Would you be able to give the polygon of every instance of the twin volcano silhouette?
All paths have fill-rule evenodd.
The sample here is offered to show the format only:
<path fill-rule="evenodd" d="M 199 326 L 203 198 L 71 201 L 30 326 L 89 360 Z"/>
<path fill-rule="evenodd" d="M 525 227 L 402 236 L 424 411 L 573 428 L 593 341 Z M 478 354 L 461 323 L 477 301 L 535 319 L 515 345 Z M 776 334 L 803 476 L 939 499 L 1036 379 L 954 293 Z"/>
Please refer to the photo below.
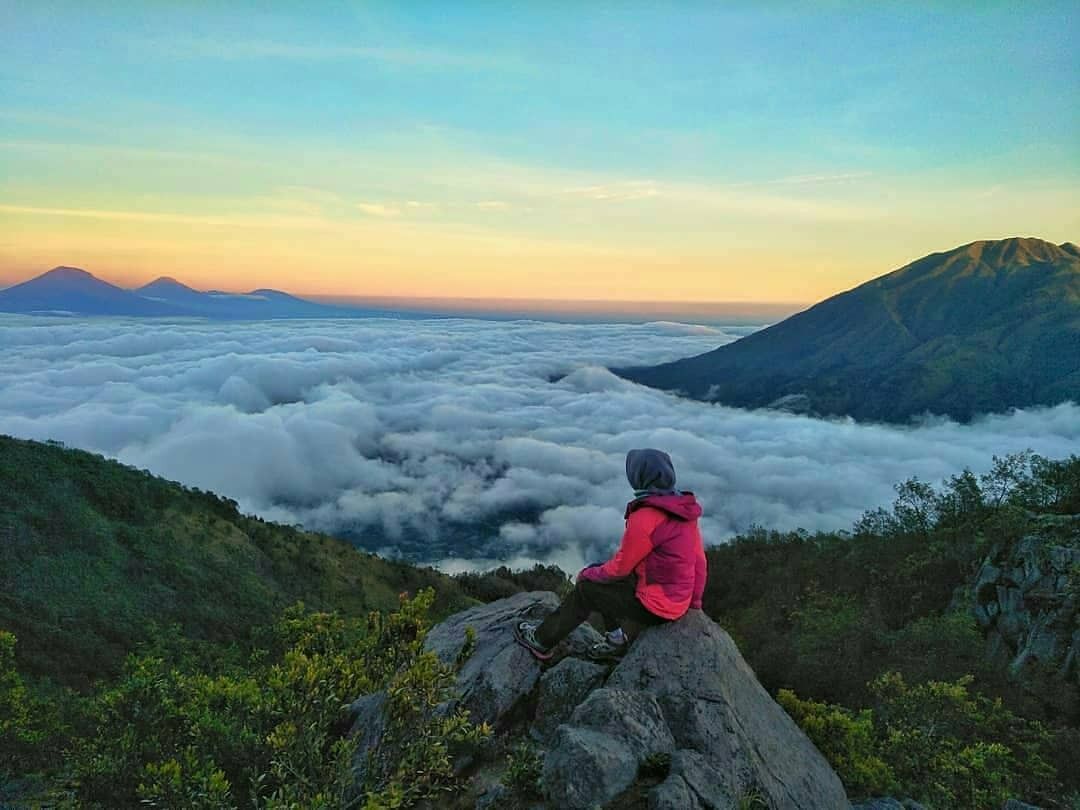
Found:
<path fill-rule="evenodd" d="M 241 294 L 196 290 L 168 277 L 162 277 L 140 288 L 128 290 L 106 282 L 79 268 L 58 267 L 28 281 L 0 291 L 0 312 L 143 317 L 198 317 L 220 319 L 325 318 L 391 314 L 380 310 L 362 310 L 324 305 L 271 289 L 260 289 Z"/>

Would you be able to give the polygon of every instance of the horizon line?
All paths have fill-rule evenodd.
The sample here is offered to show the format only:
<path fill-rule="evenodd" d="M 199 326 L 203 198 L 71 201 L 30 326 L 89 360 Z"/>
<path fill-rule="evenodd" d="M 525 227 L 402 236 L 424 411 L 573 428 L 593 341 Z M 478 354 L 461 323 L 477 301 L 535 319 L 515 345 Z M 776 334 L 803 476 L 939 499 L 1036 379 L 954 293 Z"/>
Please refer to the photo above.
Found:
<path fill-rule="evenodd" d="M 71 269 L 85 272 L 95 279 L 130 292 L 136 292 L 142 287 L 160 280 L 168 280 L 187 286 L 199 293 L 216 292 L 239 295 L 248 295 L 259 290 L 274 289 L 295 296 L 322 303 L 352 304 L 368 302 L 427 303 L 452 303 L 462 305 L 523 305 L 578 306 L 595 307 L 607 305 L 630 305 L 661 308 L 765 307 L 783 309 L 805 307 L 817 302 L 808 300 L 732 299 L 628 299 L 520 297 L 499 296 L 483 297 L 471 296 L 407 295 L 368 295 L 361 293 L 339 293 L 307 292 L 290 288 L 283 289 L 260 286 L 251 289 L 233 290 L 222 287 L 203 289 L 192 287 L 176 276 L 162 275 L 136 286 L 124 286 L 74 264 L 58 264 L 43 272 L 0 286 L 1 292 L 60 269 Z"/>

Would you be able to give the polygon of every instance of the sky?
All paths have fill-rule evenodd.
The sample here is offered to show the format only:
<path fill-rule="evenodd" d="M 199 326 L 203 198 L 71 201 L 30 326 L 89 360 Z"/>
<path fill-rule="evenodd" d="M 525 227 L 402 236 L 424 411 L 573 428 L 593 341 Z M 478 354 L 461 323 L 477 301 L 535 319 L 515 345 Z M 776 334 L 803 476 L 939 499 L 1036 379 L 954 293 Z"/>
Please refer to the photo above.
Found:
<path fill-rule="evenodd" d="M 200 288 L 240 290 L 271 286 L 309 295 L 649 301 L 812 302 L 930 254 L 979 239 L 1021 236 L 1080 242 L 1080 12 L 1075 2 L 985 3 L 605 3 L 69 3 L 0 1 L 0 285 L 12 284 L 64 263 L 132 287 L 167 274 Z"/>
<path fill-rule="evenodd" d="M 266 324 L 130 319 L 69 319 L 0 314 L 0 434 L 59 440 L 187 484 L 235 498 L 243 511 L 349 538 L 371 550 L 438 564 L 448 570 L 549 562 L 575 572 L 586 562 L 609 557 L 623 530 L 623 505 L 633 496 L 623 472 L 625 452 L 633 447 L 663 447 L 673 458 L 680 488 L 694 491 L 704 508 L 701 532 L 710 545 L 757 525 L 780 530 L 848 530 L 865 510 L 892 503 L 895 484 L 912 476 L 936 484 L 968 467 L 978 474 L 989 471 L 994 457 L 1029 449 L 1056 459 L 1080 452 L 1080 405 L 1070 403 L 981 417 L 964 426 L 939 417 L 908 426 L 857 423 L 849 419 L 818 419 L 766 410 L 749 411 L 681 398 L 615 377 L 604 366 L 658 363 L 708 350 L 750 331 L 675 323 L 577 324 L 531 321 L 357 319 Z"/>

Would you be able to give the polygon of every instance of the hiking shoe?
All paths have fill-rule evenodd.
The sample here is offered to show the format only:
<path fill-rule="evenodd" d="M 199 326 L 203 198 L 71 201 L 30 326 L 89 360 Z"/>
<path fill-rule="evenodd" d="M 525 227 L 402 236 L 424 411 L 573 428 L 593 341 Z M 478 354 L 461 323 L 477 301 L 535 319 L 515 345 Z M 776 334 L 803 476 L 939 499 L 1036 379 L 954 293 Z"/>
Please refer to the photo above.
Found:
<path fill-rule="evenodd" d="M 516 640 L 533 654 L 538 659 L 542 661 L 546 661 L 552 658 L 552 654 L 536 637 L 536 631 L 539 626 L 537 622 L 520 621 L 514 627 L 514 635 Z"/>
<path fill-rule="evenodd" d="M 596 660 L 610 660 L 620 658 L 624 655 L 629 646 L 628 639 L 621 629 L 605 634 L 602 640 L 590 646 L 588 653 L 589 657 Z"/>

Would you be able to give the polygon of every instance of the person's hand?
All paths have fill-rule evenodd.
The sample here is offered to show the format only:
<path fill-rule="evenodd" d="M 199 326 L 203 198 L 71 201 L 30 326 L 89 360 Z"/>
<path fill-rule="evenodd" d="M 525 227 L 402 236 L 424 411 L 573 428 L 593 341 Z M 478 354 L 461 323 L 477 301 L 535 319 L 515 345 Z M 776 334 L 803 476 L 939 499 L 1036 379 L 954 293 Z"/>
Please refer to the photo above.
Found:
<path fill-rule="evenodd" d="M 577 576 L 577 581 L 588 581 L 597 582 L 602 581 L 600 573 L 600 568 L 602 564 L 594 563 L 582 569 Z"/>

